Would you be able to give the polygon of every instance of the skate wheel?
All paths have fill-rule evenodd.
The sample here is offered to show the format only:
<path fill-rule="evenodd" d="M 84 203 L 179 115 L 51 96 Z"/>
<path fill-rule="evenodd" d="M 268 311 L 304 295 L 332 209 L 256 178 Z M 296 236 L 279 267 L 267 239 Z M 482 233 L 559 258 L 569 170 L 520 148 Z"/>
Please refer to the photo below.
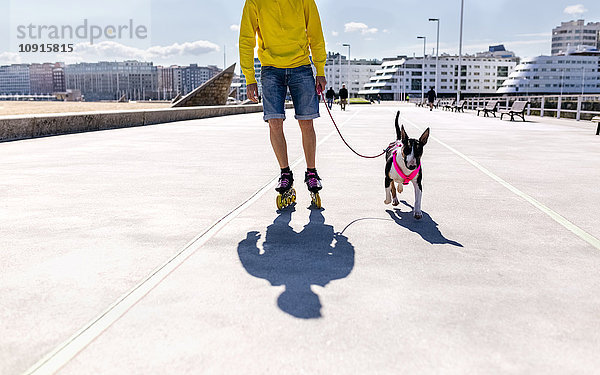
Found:
<path fill-rule="evenodd" d="M 280 210 L 284 208 L 285 207 L 284 202 L 284 201 L 281 195 L 278 195 L 276 199 L 276 204 L 278 209 Z"/>
<path fill-rule="evenodd" d="M 312 196 L 312 200 L 315 207 L 319 209 L 322 208 L 321 201 L 321 199 L 319 193 L 313 193 Z"/>

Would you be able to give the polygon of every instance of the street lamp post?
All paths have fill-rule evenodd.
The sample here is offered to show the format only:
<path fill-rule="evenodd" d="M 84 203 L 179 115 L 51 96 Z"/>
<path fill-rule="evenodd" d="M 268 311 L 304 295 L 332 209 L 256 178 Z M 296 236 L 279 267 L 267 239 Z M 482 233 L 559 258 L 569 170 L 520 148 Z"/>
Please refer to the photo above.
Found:
<path fill-rule="evenodd" d="M 561 87 L 560 94 L 561 99 L 563 94 L 564 78 L 564 68 L 562 68 L 561 78 L 560 89 Z"/>
<path fill-rule="evenodd" d="M 422 95 L 421 100 L 422 104 L 424 102 L 425 86 L 425 68 L 426 48 L 426 37 L 424 36 L 417 36 L 417 39 L 423 39 L 424 44 L 423 51 L 422 73 L 422 83 L 421 87 Z"/>
<path fill-rule="evenodd" d="M 462 74 L 462 54 L 463 34 L 463 30 L 464 8 L 464 0 L 461 0 L 460 26 L 459 50 L 459 55 L 458 76 L 457 99 L 457 104 L 459 100 L 460 101 L 461 96 L 461 92 L 462 82 L 461 84 L 462 78 L 461 80 Z"/>
<path fill-rule="evenodd" d="M 435 90 L 438 95 L 439 95 L 439 46 L 439 37 L 440 23 L 440 19 L 438 18 L 429 18 L 430 23 L 431 22 L 437 22 L 437 30 L 436 51 L 436 65 L 435 86 Z"/>
<path fill-rule="evenodd" d="M 349 98 L 351 95 L 350 96 L 351 90 L 351 80 L 350 76 L 351 74 L 350 69 L 351 71 L 350 64 L 350 60 L 351 48 L 350 44 L 343 44 L 344 47 L 348 47 L 348 88 Z"/>
<path fill-rule="evenodd" d="M 583 67 L 582 70 L 582 91 L 581 95 L 583 96 L 585 91 L 585 67 Z"/>
<path fill-rule="evenodd" d="M 406 76 L 404 64 L 403 62 L 402 66 L 401 89 L 401 101 L 404 102 L 406 101 L 406 88 L 405 86 Z"/>

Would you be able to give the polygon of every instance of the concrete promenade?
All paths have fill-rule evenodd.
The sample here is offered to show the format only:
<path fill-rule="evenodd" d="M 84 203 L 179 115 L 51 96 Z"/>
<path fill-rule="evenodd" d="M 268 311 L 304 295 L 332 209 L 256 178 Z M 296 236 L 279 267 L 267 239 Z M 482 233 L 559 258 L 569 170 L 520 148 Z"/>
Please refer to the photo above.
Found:
<path fill-rule="evenodd" d="M 323 210 L 308 210 L 309 198 L 302 183 L 304 166 L 298 127 L 289 109 L 286 128 L 298 195 L 297 206 L 277 214 L 273 184 L 278 169 L 268 142 L 268 129 L 258 113 L 0 143 L 0 374 L 315 374 L 591 374 L 600 369 L 600 139 L 591 123 L 531 117 L 524 123 L 423 109 L 397 104 L 351 106 L 347 112 L 333 112 L 350 142 L 363 153 L 377 153 L 394 139 L 393 119 L 399 108 L 409 135 L 416 138 L 429 125 L 432 137 L 424 152 L 423 220 L 415 221 L 410 213 L 414 198 L 412 186 L 406 187 L 397 208 L 384 205 L 383 160 L 361 160 L 347 150 L 335 132 L 324 110 L 316 125 L 319 140 L 318 165 L 324 185 Z"/>

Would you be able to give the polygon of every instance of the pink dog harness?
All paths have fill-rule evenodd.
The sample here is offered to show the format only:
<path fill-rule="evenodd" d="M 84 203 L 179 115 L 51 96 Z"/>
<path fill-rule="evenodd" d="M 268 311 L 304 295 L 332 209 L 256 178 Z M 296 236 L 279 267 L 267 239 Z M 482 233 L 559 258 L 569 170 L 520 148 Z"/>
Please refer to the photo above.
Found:
<path fill-rule="evenodd" d="M 400 176 L 404 181 L 403 180 L 403 185 L 408 185 L 410 181 L 412 181 L 418 174 L 420 170 L 421 166 L 419 163 L 419 166 L 408 176 L 406 176 L 402 171 L 397 162 L 397 160 L 396 156 L 398 151 L 394 151 L 396 152 L 393 152 L 393 164 L 395 169 Z"/>

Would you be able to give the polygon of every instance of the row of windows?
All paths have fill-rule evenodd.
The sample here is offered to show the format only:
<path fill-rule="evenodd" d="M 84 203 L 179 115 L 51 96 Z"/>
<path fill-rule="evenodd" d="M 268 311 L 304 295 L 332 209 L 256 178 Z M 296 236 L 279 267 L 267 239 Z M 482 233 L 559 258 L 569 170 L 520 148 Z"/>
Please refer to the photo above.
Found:
<path fill-rule="evenodd" d="M 596 36 L 578 35 L 580 36 L 576 36 L 570 37 L 572 36 L 562 37 L 556 37 L 552 38 L 552 41 L 571 40 L 583 40 L 581 39 L 590 40 L 595 40 L 596 38 Z"/>
<path fill-rule="evenodd" d="M 559 84 L 541 84 L 543 85 L 537 84 L 530 85 L 524 84 L 515 85 L 513 84 L 508 84 L 510 85 L 505 85 L 505 87 L 525 87 L 523 88 L 532 87 L 544 87 L 548 88 L 553 87 L 557 88 L 562 86 Z M 563 84 L 562 87 L 567 87 L 580 88 L 583 86 L 580 84 Z M 585 84 L 583 87 L 593 88 L 598 87 L 600 87 L 600 85 L 589 84 Z"/>
<path fill-rule="evenodd" d="M 580 34 L 583 32 L 585 34 L 595 34 L 599 32 L 599 30 L 591 29 L 582 29 L 584 30 L 578 29 L 572 29 L 570 30 L 559 30 L 554 32 L 554 35 L 571 33 Z"/>

